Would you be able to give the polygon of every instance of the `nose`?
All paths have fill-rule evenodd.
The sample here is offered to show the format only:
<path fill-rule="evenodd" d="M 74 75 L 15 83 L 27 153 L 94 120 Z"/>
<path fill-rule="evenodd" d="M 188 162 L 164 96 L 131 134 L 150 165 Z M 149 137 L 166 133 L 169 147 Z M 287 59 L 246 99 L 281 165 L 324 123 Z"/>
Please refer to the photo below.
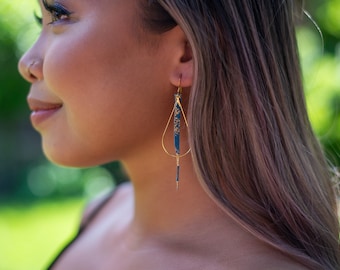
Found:
<path fill-rule="evenodd" d="M 29 51 L 19 60 L 18 67 L 19 72 L 23 78 L 27 81 L 32 84 L 37 81 L 41 81 L 43 78 L 43 61 L 41 58 L 32 56 L 31 55 Z"/>

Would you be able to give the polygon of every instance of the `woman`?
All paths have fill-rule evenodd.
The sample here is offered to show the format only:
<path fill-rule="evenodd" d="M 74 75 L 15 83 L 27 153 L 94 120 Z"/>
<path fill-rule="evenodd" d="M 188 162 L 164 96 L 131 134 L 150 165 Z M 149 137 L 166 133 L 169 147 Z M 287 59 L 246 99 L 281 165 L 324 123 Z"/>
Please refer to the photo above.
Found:
<path fill-rule="evenodd" d="M 42 32 L 36 43 L 20 60 L 19 69 L 23 77 L 32 84 L 28 97 L 32 123 L 42 136 L 42 143 L 45 154 L 53 162 L 68 166 L 92 166 L 115 160 L 121 160 L 131 180 L 131 184 L 122 185 L 108 198 L 89 207 L 85 214 L 79 235 L 53 264 L 52 269 L 311 269 L 340 269 L 340 261 L 335 197 L 330 182 L 330 176 L 320 147 L 311 129 L 306 112 L 300 75 L 293 21 L 294 13 L 293 1 L 267 0 L 113 0 L 87 1 L 65 0 L 61 1 L 43 0 L 40 4 L 42 8 Z"/>

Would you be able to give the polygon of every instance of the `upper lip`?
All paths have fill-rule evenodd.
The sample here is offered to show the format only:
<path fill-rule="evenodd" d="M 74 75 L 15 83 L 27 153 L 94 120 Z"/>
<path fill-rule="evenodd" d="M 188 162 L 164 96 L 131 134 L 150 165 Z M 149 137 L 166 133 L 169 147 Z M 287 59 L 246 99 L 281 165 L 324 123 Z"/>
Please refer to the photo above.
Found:
<path fill-rule="evenodd" d="M 36 99 L 32 98 L 28 98 L 27 100 L 30 110 L 33 111 L 51 110 L 57 109 L 63 106 L 61 105 L 63 104 L 57 103 L 49 102 Z"/>

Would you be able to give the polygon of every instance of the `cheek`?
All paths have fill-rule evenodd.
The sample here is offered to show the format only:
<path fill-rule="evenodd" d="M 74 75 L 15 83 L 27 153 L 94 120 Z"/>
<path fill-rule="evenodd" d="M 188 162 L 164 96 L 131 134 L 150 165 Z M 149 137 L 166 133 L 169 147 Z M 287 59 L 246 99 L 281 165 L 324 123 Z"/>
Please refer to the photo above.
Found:
<path fill-rule="evenodd" d="M 112 94 L 109 92 L 105 93 L 106 89 L 115 89 L 126 92 L 129 80 L 137 81 L 136 74 L 141 73 L 145 67 L 145 62 L 138 62 L 140 59 L 135 45 L 136 41 L 129 36 L 133 34 L 122 33 L 123 29 L 119 31 L 112 30 L 116 35 L 109 35 L 105 32 L 98 31 L 98 29 L 105 29 L 108 27 L 101 27 L 92 22 L 77 25 L 68 32 L 63 33 L 60 37 L 55 37 L 45 57 L 44 69 L 45 79 L 50 89 L 65 98 L 72 98 L 75 96 L 81 100 L 84 96 L 89 97 L 92 95 L 95 99 L 97 93 L 104 95 Z M 72 91 L 70 91 L 69 87 L 73 87 Z M 67 89 L 64 88 L 67 84 Z"/>
<path fill-rule="evenodd" d="M 85 35 L 76 38 L 73 36 L 66 39 L 54 42 L 45 58 L 44 72 L 46 84 L 64 103 L 63 114 L 56 120 L 55 129 L 44 135 L 44 147 L 46 155 L 52 160 L 63 165 L 74 166 L 89 166 L 121 158 L 122 154 L 142 144 L 147 144 L 148 140 L 156 141 L 160 144 L 162 132 L 172 105 L 173 93 L 169 91 L 168 96 L 164 94 L 168 88 L 162 68 L 157 66 L 158 62 L 148 56 L 142 56 L 135 50 L 111 40 L 110 46 L 102 46 L 96 42 L 88 42 L 95 38 Z M 63 40 L 68 40 L 67 44 Z"/>
<path fill-rule="evenodd" d="M 63 89 L 58 86 L 69 82 L 71 80 L 73 84 L 78 84 L 81 88 L 84 81 L 89 81 L 89 78 L 94 77 L 98 71 L 97 72 L 98 65 L 93 69 L 93 62 L 91 53 L 94 49 L 90 42 L 85 42 L 86 37 L 68 35 L 62 38 L 57 38 L 49 47 L 49 49 L 45 56 L 44 63 L 44 79 L 49 88 L 53 91 L 63 92 Z"/>

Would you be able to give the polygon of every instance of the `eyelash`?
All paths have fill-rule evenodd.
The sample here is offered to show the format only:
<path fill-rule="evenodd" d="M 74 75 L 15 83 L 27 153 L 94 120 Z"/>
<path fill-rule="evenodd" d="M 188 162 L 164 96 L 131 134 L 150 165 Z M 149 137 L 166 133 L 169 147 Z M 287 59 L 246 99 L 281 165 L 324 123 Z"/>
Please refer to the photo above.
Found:
<path fill-rule="evenodd" d="M 48 23 L 49 25 L 59 21 L 68 20 L 70 15 L 73 14 L 67 10 L 61 5 L 58 3 L 51 4 L 47 4 L 46 1 L 42 1 L 45 9 L 47 10 L 51 17 L 51 22 Z M 37 22 L 41 25 L 42 25 L 42 18 L 36 15 L 36 13 L 35 12 L 34 16 Z"/>

